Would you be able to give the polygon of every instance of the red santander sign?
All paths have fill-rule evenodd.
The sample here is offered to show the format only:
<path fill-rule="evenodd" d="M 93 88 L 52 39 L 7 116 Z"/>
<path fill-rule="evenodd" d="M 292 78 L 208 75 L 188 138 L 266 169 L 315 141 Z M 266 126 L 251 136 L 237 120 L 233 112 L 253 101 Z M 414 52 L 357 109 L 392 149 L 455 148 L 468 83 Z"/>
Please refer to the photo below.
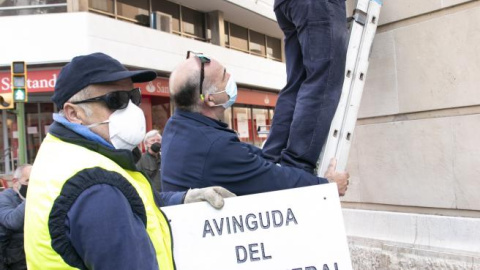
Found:
<path fill-rule="evenodd" d="M 54 87 L 60 71 L 58 68 L 54 70 L 38 70 L 28 71 L 27 76 L 27 88 L 29 93 L 46 92 L 53 92 Z M 11 77 L 10 72 L 0 72 L 0 88 L 1 92 L 10 91 L 11 87 Z"/>
<path fill-rule="evenodd" d="M 55 85 L 60 69 L 50 69 L 48 70 L 29 70 L 27 73 L 27 87 L 29 93 L 36 93 L 53 92 Z M 169 96 L 169 92 L 168 79 L 164 78 L 156 78 L 155 80 L 150 82 L 144 83 L 139 83 L 135 84 L 135 87 L 140 87 L 143 95 L 150 96 Z M 0 92 L 10 91 L 11 87 L 11 76 L 10 72 L 0 72 Z"/>

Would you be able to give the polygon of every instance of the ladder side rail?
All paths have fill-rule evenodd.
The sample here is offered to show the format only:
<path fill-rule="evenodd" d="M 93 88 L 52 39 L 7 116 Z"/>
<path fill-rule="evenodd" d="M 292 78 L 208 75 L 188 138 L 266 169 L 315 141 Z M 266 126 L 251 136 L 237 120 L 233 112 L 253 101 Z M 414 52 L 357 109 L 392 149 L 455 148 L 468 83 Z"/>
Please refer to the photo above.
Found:
<path fill-rule="evenodd" d="M 370 0 L 359 0 L 353 15 L 353 19 L 350 29 L 350 33 L 347 52 L 343 86 L 341 96 L 333 119 L 329 131 L 327 138 L 320 155 L 317 166 L 317 176 L 323 177 L 327 169 L 331 159 L 336 156 L 338 146 L 340 137 L 340 130 L 341 130 L 347 109 L 349 96 L 358 66 L 358 59 L 361 45 L 365 30 L 365 19 L 367 16 L 368 6 Z"/>
<path fill-rule="evenodd" d="M 359 57 L 359 68 L 354 81 L 354 85 L 352 90 L 350 93 L 349 102 L 341 130 L 340 131 L 340 139 L 336 154 L 337 162 L 337 171 L 344 171 L 346 168 L 347 162 L 356 124 L 357 118 L 367 74 L 369 63 L 369 59 L 374 38 L 376 32 L 379 14 L 380 14 L 381 4 L 377 1 L 372 0 L 369 6 L 368 15 L 368 23 L 365 30 L 365 35 Z"/>
<path fill-rule="evenodd" d="M 363 30 L 363 26 L 355 22 L 353 22 L 347 54 L 346 68 L 343 86 L 341 96 L 333 119 L 329 131 L 326 141 L 319 158 L 319 165 L 317 171 L 319 176 L 323 177 L 324 174 L 328 166 L 330 159 L 335 156 L 340 136 L 340 131 L 348 103 L 348 98 L 356 67 L 356 62 L 358 55 L 360 42 Z"/>

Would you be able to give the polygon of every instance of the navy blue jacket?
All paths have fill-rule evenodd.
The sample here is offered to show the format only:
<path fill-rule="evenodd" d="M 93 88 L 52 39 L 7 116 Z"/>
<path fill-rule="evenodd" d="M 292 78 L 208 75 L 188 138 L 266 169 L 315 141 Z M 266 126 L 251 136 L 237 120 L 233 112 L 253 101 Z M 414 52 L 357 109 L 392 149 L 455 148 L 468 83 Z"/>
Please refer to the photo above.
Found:
<path fill-rule="evenodd" d="M 13 189 L 7 189 L 0 193 L 0 270 L 4 262 L 11 267 L 17 269 L 26 269 L 25 255 L 23 251 L 23 231 L 25 208 L 25 203 Z"/>
<path fill-rule="evenodd" d="M 286 0 L 275 0 L 274 3 L 274 10 L 285 1 Z"/>
<path fill-rule="evenodd" d="M 68 212 L 64 222 L 66 227 L 67 237 L 74 248 L 76 252 L 88 269 L 158 269 L 154 248 L 145 229 L 145 225 L 139 216 L 135 215 L 129 202 L 123 193 L 117 187 L 106 184 L 96 184 L 83 191 L 74 202 Z M 58 122 L 54 122 L 48 132 L 66 142 L 82 146 L 106 156 L 124 168 L 136 170 L 135 162 L 132 152 L 127 150 L 116 150 L 105 146 L 97 142 L 90 140 Z M 157 193 L 152 190 L 158 206 L 175 205 L 183 202 L 184 192 L 173 192 Z M 71 157 L 69 162 L 75 162 L 75 158 Z M 91 224 L 95 224 L 95 229 L 91 230 Z"/>
<path fill-rule="evenodd" d="M 241 142 L 235 132 L 228 128 L 226 124 L 209 118 L 198 113 L 194 113 L 181 110 L 177 110 L 168 121 L 162 137 L 162 155 L 161 176 L 164 191 L 177 191 L 218 185 L 226 188 L 238 195 L 243 195 L 312 185 L 324 183 L 328 183 L 327 179 L 317 177 L 300 169 L 292 167 L 281 167 L 262 158 L 260 149 L 249 144 Z"/>
<path fill-rule="evenodd" d="M 24 202 L 17 193 L 12 189 L 8 189 L 0 193 L 0 224 L 10 230 L 22 231 L 24 222 L 25 206 Z"/>

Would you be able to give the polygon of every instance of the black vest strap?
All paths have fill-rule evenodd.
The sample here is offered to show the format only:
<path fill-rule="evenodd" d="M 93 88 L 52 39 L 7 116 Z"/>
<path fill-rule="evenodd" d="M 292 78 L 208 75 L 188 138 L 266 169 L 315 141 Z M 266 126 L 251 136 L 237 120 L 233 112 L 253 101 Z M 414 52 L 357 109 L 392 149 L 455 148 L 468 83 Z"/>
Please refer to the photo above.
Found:
<path fill-rule="evenodd" d="M 129 202 L 135 215 L 139 216 L 146 228 L 147 220 L 146 211 L 143 202 L 135 189 L 123 176 L 116 172 L 106 170 L 99 167 L 82 170 L 76 174 L 65 183 L 58 198 L 55 201 L 49 216 L 49 231 L 52 241 L 52 247 L 63 259 L 68 265 L 81 269 L 87 269 L 79 255 L 75 250 L 67 236 L 65 222 L 68 212 L 75 201 L 83 191 L 95 185 L 102 184 L 107 184 L 118 188 L 123 194 Z"/>

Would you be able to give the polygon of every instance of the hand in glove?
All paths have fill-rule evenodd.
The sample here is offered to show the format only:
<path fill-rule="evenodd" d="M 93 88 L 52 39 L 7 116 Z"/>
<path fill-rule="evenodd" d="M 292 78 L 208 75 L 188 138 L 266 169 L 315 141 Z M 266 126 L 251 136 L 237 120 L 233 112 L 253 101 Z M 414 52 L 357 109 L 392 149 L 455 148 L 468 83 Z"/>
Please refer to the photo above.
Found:
<path fill-rule="evenodd" d="M 210 187 L 198 189 L 192 189 L 188 190 L 185 196 L 184 203 L 191 203 L 195 202 L 206 201 L 215 208 L 218 209 L 222 208 L 224 204 L 224 198 L 234 197 L 237 196 L 224 188 L 219 186 Z"/>

